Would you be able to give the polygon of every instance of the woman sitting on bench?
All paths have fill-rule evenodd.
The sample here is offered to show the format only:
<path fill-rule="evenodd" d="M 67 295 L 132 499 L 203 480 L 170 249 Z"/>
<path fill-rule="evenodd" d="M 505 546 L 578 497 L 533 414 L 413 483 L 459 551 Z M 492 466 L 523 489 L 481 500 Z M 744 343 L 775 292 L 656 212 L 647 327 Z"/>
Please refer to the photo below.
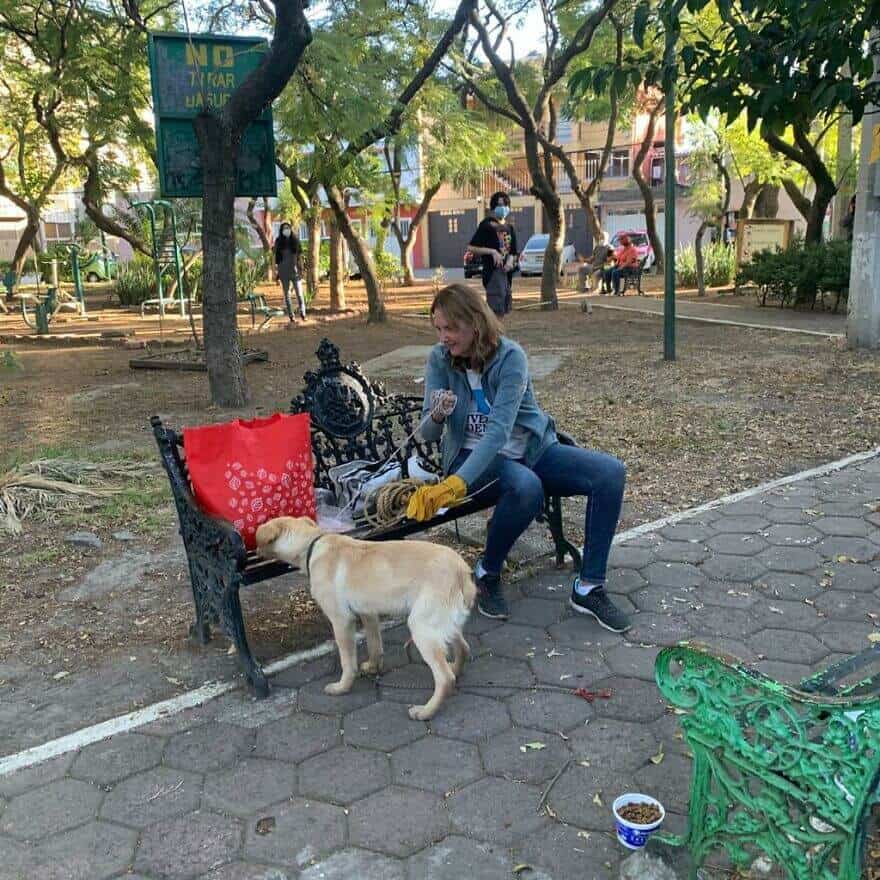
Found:
<path fill-rule="evenodd" d="M 611 455 L 559 443 L 552 420 L 536 403 L 525 353 L 518 344 L 504 335 L 499 321 L 476 290 L 456 283 L 438 292 L 430 310 L 439 341 L 430 354 L 427 364 L 423 413 L 432 415 L 421 431 L 427 441 L 440 441 L 445 480 L 437 485 L 420 487 L 410 500 L 407 516 L 418 521 L 428 521 L 441 509 L 485 488 L 495 502 L 485 549 L 475 569 L 480 614 L 505 620 L 509 613 L 500 582 L 503 563 L 515 541 L 543 509 L 545 495 L 587 496 L 583 561 L 579 577 L 574 578 L 569 605 L 577 612 L 594 616 L 604 628 L 621 633 L 631 626 L 627 616 L 612 603 L 604 588 L 609 551 L 620 514 L 625 480 L 625 466 Z"/>

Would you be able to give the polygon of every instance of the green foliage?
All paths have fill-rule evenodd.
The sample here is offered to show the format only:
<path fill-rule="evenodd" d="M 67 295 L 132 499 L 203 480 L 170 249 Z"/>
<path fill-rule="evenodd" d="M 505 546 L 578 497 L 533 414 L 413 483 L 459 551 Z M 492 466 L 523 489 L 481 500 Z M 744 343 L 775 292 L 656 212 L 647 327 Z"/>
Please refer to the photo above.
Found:
<path fill-rule="evenodd" d="M 760 252 L 754 255 L 751 262 L 742 267 L 737 275 L 738 286 L 754 285 L 758 290 L 764 305 L 769 300 L 778 300 L 782 307 L 789 303 L 796 305 L 813 305 L 819 293 L 831 293 L 842 295 L 848 291 L 852 251 L 850 242 L 838 240 L 817 244 L 809 244 L 800 239 L 793 241 L 786 251 Z"/>
<path fill-rule="evenodd" d="M 186 295 L 190 297 L 194 302 L 202 302 L 203 296 L 203 259 L 201 253 L 188 264 L 184 271 L 184 281 L 186 289 Z"/>
<path fill-rule="evenodd" d="M 237 298 L 241 301 L 245 300 L 247 296 L 255 291 L 256 286 L 264 281 L 266 276 L 266 262 L 262 256 L 255 259 L 238 259 L 235 263 L 236 287 Z"/>
<path fill-rule="evenodd" d="M 120 267 L 119 275 L 116 281 L 116 293 L 121 306 L 138 306 L 146 300 L 157 297 L 157 290 L 154 266 L 152 260 L 137 254 L 132 260 Z"/>
<path fill-rule="evenodd" d="M 14 351 L 10 350 L 4 351 L 2 359 L 0 359 L 0 369 L 12 371 L 17 370 L 22 370 L 23 366 L 20 359 Z"/>
<path fill-rule="evenodd" d="M 44 280 L 49 283 L 52 277 L 51 262 L 57 260 L 58 281 L 72 282 L 73 278 L 69 249 L 64 245 L 54 243 L 49 245 L 39 257 L 40 270 Z"/>
<path fill-rule="evenodd" d="M 703 247 L 705 285 L 712 287 L 722 287 L 730 284 L 734 281 L 735 265 L 735 249 L 720 242 L 714 242 Z M 696 253 L 693 246 L 689 246 L 676 253 L 676 272 L 677 284 L 682 287 L 697 287 Z"/>
<path fill-rule="evenodd" d="M 318 264 L 318 275 L 319 279 L 323 279 L 329 276 L 330 264 L 330 245 L 328 240 L 322 240 L 320 244 Z M 310 262 L 310 256 L 307 248 L 304 245 L 303 252 L 303 256 L 304 274 L 308 274 Z M 315 297 L 305 294 L 307 298 L 307 304 Z"/>
<path fill-rule="evenodd" d="M 400 260 L 395 256 L 383 250 L 379 250 L 374 253 L 374 262 L 378 279 L 383 282 L 395 281 L 399 279 L 402 271 Z"/>

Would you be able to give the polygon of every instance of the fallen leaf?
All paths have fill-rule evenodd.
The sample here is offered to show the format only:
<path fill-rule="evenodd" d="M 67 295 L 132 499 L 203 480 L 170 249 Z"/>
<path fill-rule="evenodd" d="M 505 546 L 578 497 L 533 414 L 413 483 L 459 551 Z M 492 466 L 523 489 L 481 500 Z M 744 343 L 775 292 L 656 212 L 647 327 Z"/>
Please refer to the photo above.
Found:
<path fill-rule="evenodd" d="M 578 831 L 577 833 L 577 837 L 585 839 L 589 839 L 590 837 L 590 833 L 586 831 Z"/>
<path fill-rule="evenodd" d="M 527 863 L 520 863 L 512 869 L 513 874 L 517 876 L 526 871 L 530 871 L 534 872 L 535 870 L 533 866 Z"/>
<path fill-rule="evenodd" d="M 268 817 L 264 817 L 257 821 L 255 828 L 256 833 L 260 835 L 266 835 L 272 832 L 276 825 L 276 821 L 274 817 L 270 816 Z"/>
<path fill-rule="evenodd" d="M 580 766 L 586 767 L 590 767 L 591 765 L 590 761 L 584 760 L 582 760 L 578 762 Z"/>
<path fill-rule="evenodd" d="M 592 803 L 600 807 L 604 806 L 601 796 L 601 792 L 598 792 L 593 796 Z"/>
<path fill-rule="evenodd" d="M 880 633 L 870 633 L 867 638 L 869 642 L 874 643 L 880 642 Z"/>
<path fill-rule="evenodd" d="M 656 755 L 650 757 L 650 760 L 653 764 L 658 765 L 664 760 L 665 755 L 662 746 L 659 751 Z"/>
<path fill-rule="evenodd" d="M 781 615 L 785 614 L 782 610 L 774 606 L 769 606 L 769 610 L 774 613 Z"/>
<path fill-rule="evenodd" d="M 559 656 L 565 656 L 563 652 L 558 651 L 554 648 L 547 654 L 547 658 L 551 658 Z"/>
<path fill-rule="evenodd" d="M 68 676 L 71 673 L 68 671 L 60 671 L 53 676 L 53 680 L 60 680 Z"/>
<path fill-rule="evenodd" d="M 546 746 L 543 742 L 536 741 L 530 742 L 520 746 L 520 751 L 525 752 L 528 750 L 542 750 L 546 748 Z"/>

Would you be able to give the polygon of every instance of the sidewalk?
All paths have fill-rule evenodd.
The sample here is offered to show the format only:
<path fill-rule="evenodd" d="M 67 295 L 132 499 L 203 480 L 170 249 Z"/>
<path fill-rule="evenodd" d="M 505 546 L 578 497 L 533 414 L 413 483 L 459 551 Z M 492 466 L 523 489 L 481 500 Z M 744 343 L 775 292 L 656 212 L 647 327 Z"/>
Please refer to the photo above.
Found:
<path fill-rule="evenodd" d="M 775 306 L 760 307 L 753 298 L 742 305 L 733 302 L 726 304 L 700 302 L 690 299 L 676 298 L 676 315 L 678 320 L 706 321 L 714 323 L 728 323 L 744 326 L 821 335 L 826 335 L 832 338 L 844 338 L 846 331 L 846 309 L 837 314 L 821 311 L 809 311 L 779 308 Z M 594 307 L 662 316 L 664 311 L 663 297 L 591 295 L 590 299 Z"/>
<path fill-rule="evenodd" d="M 610 834 L 610 803 L 617 794 L 632 789 L 654 793 L 667 807 L 669 830 L 681 830 L 687 805 L 690 766 L 674 717 L 667 712 L 653 683 L 653 660 L 660 646 L 691 637 L 743 658 L 780 680 L 796 681 L 841 655 L 867 648 L 880 593 L 880 458 L 790 484 L 644 534 L 614 547 L 609 587 L 636 620 L 623 639 L 567 611 L 568 575 L 549 569 L 515 584 L 511 621 L 501 624 L 473 615 L 466 629 L 474 655 L 459 689 L 430 724 L 409 721 L 405 708 L 429 686 L 428 668 L 406 660 L 402 626 L 386 633 L 386 674 L 378 685 L 362 679 L 348 697 L 327 697 L 321 688 L 333 675 L 334 655 L 291 667 L 273 678 L 272 698 L 257 704 L 241 691 L 0 778 L 0 878 L 6 880 L 99 880 L 103 878 L 253 880 L 510 880 L 517 865 L 528 880 L 613 879 L 625 854 Z M 587 703 L 566 690 L 610 688 L 612 697 Z M 565 768 L 538 812 L 543 793 L 561 768 Z"/>

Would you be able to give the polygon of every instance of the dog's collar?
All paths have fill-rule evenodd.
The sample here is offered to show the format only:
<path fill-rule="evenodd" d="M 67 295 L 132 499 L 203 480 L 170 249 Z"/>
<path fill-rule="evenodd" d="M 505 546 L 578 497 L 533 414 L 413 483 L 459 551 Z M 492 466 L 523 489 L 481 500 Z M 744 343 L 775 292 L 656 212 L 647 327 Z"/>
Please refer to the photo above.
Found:
<path fill-rule="evenodd" d="M 310 576 L 310 562 L 313 551 L 317 542 L 325 535 L 321 534 L 312 540 L 309 545 L 306 552 L 305 568 L 307 576 Z"/>

